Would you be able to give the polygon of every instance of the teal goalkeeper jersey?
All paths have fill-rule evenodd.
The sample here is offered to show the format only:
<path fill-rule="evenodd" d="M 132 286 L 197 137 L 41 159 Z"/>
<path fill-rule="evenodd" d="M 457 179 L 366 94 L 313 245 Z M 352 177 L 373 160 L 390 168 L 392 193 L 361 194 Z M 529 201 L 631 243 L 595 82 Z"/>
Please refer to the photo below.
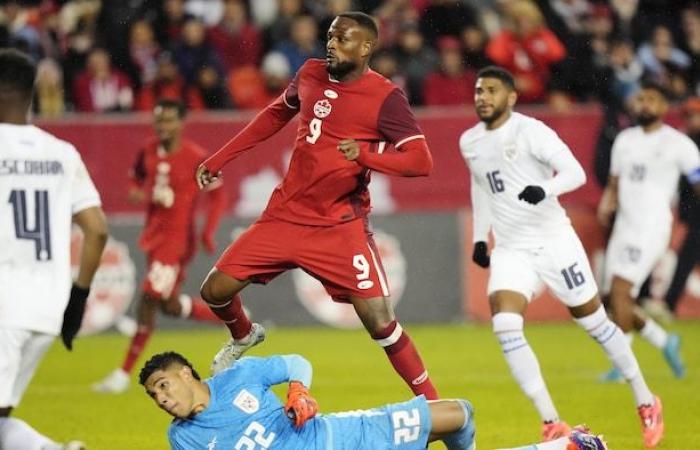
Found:
<path fill-rule="evenodd" d="M 267 358 L 246 357 L 236 362 L 234 366 L 205 381 L 210 388 L 211 395 L 210 402 L 206 409 L 192 418 L 173 420 L 168 432 L 171 447 L 176 450 L 262 450 L 269 449 L 292 450 L 320 450 L 326 448 L 326 434 L 324 421 L 316 419 L 308 421 L 302 429 L 296 429 L 286 416 L 282 404 L 270 388 L 274 385 L 288 382 L 294 367 L 289 367 L 295 362 L 288 357 L 275 356 Z"/>

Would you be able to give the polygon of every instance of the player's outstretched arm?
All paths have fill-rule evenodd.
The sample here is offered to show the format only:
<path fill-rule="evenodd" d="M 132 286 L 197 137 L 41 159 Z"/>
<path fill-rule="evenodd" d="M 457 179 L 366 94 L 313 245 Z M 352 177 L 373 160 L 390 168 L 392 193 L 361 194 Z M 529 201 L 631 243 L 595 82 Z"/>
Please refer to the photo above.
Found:
<path fill-rule="evenodd" d="M 84 237 L 78 276 L 72 287 L 68 304 L 65 311 L 61 333 L 64 344 L 68 350 L 72 350 L 72 342 L 80 328 L 91 283 L 98 268 L 103 250 L 108 237 L 108 229 L 104 213 L 100 207 L 90 207 L 78 212 L 73 216 L 73 220 L 82 230 Z"/>
<path fill-rule="evenodd" d="M 536 204 L 547 197 L 555 197 L 574 190 L 586 183 L 586 176 L 585 172 L 580 164 L 568 149 L 565 149 L 557 152 L 549 159 L 548 163 L 556 173 L 554 177 L 544 182 L 539 186 L 527 186 L 520 194 L 518 198 L 532 204 Z"/>
<path fill-rule="evenodd" d="M 349 139 L 340 141 L 337 149 L 349 160 L 354 160 L 363 167 L 390 175 L 409 177 L 426 176 L 430 174 L 433 166 L 433 160 L 424 138 L 421 136 L 400 145 L 395 153 L 373 153 L 361 148 L 355 140 Z"/>
<path fill-rule="evenodd" d="M 240 132 L 220 149 L 203 162 L 197 172 L 197 180 L 200 186 L 203 187 L 217 180 L 220 171 L 226 164 L 276 133 L 286 125 L 296 114 L 299 110 L 289 106 L 285 101 L 284 93 L 262 111 Z"/>

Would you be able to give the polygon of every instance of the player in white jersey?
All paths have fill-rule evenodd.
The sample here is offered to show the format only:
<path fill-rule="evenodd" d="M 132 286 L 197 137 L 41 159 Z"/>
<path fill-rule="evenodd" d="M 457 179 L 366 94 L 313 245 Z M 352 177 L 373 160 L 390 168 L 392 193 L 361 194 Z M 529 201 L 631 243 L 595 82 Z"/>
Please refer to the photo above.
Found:
<path fill-rule="evenodd" d="M 17 406 L 41 359 L 59 332 L 65 345 L 69 350 L 81 324 L 90 285 L 98 266 L 107 237 L 107 226 L 100 204 L 100 198 L 78 153 L 73 146 L 29 124 L 28 119 L 36 70 L 34 63 L 25 55 L 15 50 L 0 50 L 0 249 L 0 379 L 0 449 L 47 450 L 84 448 L 83 444 L 76 441 L 61 445 L 42 435 L 22 420 L 10 417 L 11 410 Z M 84 240 L 78 276 L 71 286 L 70 242 L 72 220 L 83 230 Z"/>
<path fill-rule="evenodd" d="M 570 433 L 570 427 L 560 419 L 543 379 L 538 361 L 523 334 L 523 315 L 539 283 L 543 282 L 567 306 L 575 321 L 587 331 L 603 348 L 613 363 L 631 384 L 642 423 L 645 445 L 655 447 L 664 435 L 660 399 L 652 394 L 646 384 L 630 346 L 620 329 L 609 319 L 601 303 L 585 251 L 564 210 L 557 201 L 557 196 L 575 189 L 585 183 L 585 173 L 566 145 L 553 131 L 540 121 L 512 111 L 517 99 L 512 76 L 502 68 L 490 66 L 481 70 L 477 76 L 474 105 L 481 122 L 464 132 L 460 139 L 460 149 L 471 173 L 472 204 L 474 217 L 473 260 L 482 267 L 490 267 L 488 291 L 493 327 L 514 377 L 524 392 L 533 402 L 543 421 L 543 437 L 548 440 Z M 490 257 L 487 244 L 489 230 L 493 230 L 495 246 Z"/>
<path fill-rule="evenodd" d="M 603 292 L 609 296 L 614 320 L 624 332 L 637 331 L 653 345 L 662 351 L 675 376 L 680 378 L 685 374 L 685 368 L 679 356 L 680 339 L 678 335 L 668 333 L 654 321 L 633 305 L 641 287 L 669 246 L 673 219 L 671 206 L 681 175 L 685 175 L 696 192 L 700 196 L 700 154 L 692 140 L 682 133 L 663 123 L 663 118 L 669 107 L 663 88 L 651 82 L 644 82 L 634 99 L 633 112 L 639 125 L 622 131 L 617 137 L 613 145 L 609 180 L 599 206 L 598 219 L 605 226 L 610 226 L 612 217 L 616 212 L 613 229 L 606 253 Z M 614 380 L 617 371 L 612 370 L 605 378 Z"/>

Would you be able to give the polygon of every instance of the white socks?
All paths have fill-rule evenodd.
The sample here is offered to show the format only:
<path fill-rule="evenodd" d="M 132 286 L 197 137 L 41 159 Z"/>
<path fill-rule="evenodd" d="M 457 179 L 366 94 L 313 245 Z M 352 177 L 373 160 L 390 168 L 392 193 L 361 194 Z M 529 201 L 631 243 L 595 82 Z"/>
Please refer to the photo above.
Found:
<path fill-rule="evenodd" d="M 10 417 L 0 417 L 0 449 L 45 450 L 60 450 L 62 446 L 53 442 L 48 438 L 42 435 L 25 422 L 19 419 Z"/>
<path fill-rule="evenodd" d="M 180 318 L 189 318 L 192 312 L 193 302 L 192 298 L 188 295 L 184 294 L 180 294 L 178 298 L 181 307 Z"/>
<path fill-rule="evenodd" d="M 658 349 L 662 349 L 666 346 L 668 339 L 668 335 L 666 331 L 653 320 L 647 317 L 644 327 L 639 331 L 640 335 Z"/>
<path fill-rule="evenodd" d="M 637 405 L 648 404 L 653 404 L 654 399 L 641 373 L 638 363 L 624 334 L 608 317 L 602 305 L 596 312 L 585 317 L 574 320 L 582 327 L 600 344 L 615 367 L 620 371 L 624 378 L 630 382 Z"/>
<path fill-rule="evenodd" d="M 513 376 L 523 391 L 533 402 L 543 421 L 557 422 L 559 418 L 543 379 L 538 361 L 535 355 L 524 336 L 523 329 L 524 318 L 516 313 L 497 313 L 492 317 L 493 330 L 498 339 Z"/>

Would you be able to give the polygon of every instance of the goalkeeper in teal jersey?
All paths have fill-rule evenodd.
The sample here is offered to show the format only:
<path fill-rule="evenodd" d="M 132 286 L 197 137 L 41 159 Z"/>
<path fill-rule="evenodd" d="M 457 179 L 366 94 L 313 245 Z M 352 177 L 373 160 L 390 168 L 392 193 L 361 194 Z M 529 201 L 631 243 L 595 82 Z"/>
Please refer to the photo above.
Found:
<path fill-rule="evenodd" d="M 426 449 L 428 442 L 442 439 L 450 450 L 473 450 L 475 446 L 475 429 L 472 406 L 465 400 L 445 400 L 427 401 L 422 395 L 403 403 L 397 403 L 374 409 L 317 415 L 317 403 L 308 393 L 313 371 L 308 361 L 299 355 L 274 356 L 265 358 L 245 357 L 235 362 L 233 366 L 202 382 L 194 367 L 181 355 L 174 352 L 165 352 L 152 357 L 141 370 L 140 382 L 159 407 L 174 417 L 168 432 L 171 447 L 176 450 L 224 449 L 245 450 L 373 450 L 396 449 L 401 450 Z M 289 384 L 286 405 L 282 404 L 270 388 L 281 383 Z M 546 449 L 583 449 L 602 450 L 606 447 L 568 447 L 569 439 L 561 438 L 561 447 L 550 446 Z M 541 448 L 534 445 L 527 450 Z"/>

